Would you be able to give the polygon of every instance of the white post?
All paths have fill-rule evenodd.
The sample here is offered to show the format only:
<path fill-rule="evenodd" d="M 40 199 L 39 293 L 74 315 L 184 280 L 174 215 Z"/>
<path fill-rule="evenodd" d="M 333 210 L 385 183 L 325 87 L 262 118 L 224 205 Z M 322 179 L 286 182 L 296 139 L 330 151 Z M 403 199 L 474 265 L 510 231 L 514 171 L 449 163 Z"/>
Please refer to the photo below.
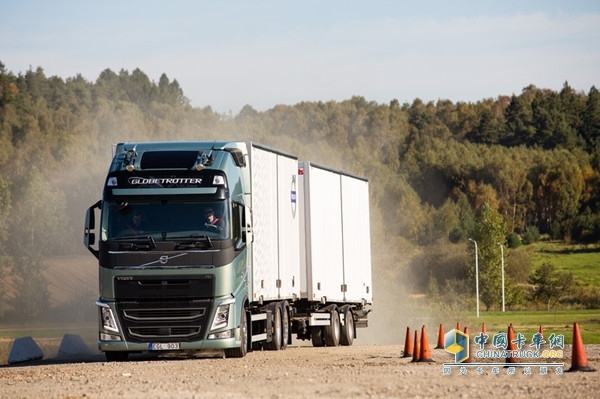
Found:
<path fill-rule="evenodd" d="M 475 246 L 475 258 L 476 278 L 476 309 L 477 317 L 479 317 L 479 292 L 478 271 L 478 251 L 477 242 L 469 237 L 469 241 L 473 242 Z"/>
<path fill-rule="evenodd" d="M 498 244 L 501 249 L 501 254 L 502 274 L 502 312 L 505 312 L 505 288 L 504 269 L 504 261 L 503 248 L 503 244 L 499 243 Z"/>

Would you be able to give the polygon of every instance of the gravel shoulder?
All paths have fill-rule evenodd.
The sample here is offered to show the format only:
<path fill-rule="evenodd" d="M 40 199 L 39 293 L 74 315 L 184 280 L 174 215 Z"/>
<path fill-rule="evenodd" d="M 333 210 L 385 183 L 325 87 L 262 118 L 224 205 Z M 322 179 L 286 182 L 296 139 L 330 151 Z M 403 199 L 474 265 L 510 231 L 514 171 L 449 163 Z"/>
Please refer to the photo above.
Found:
<path fill-rule="evenodd" d="M 498 397 L 523 398 L 596 398 L 600 387 L 600 372 L 566 372 L 557 375 L 555 367 L 550 367 L 547 374 L 542 374 L 539 367 L 532 367 L 528 375 L 522 367 L 516 367 L 514 375 L 510 375 L 507 368 L 500 368 L 498 374 L 494 374 L 491 367 L 483 367 L 479 374 L 474 366 L 466 368 L 466 375 L 461 374 L 458 367 L 452 369 L 450 376 L 444 373 L 444 363 L 452 363 L 453 357 L 442 349 L 431 349 L 433 362 L 412 362 L 412 358 L 403 356 L 402 345 L 356 345 L 351 347 L 319 348 L 293 345 L 282 351 L 255 351 L 240 359 L 224 359 L 220 353 L 209 354 L 201 357 L 197 355 L 132 356 L 130 362 L 112 363 L 104 361 L 103 355 L 95 354 L 86 357 L 60 358 L 0 367 L 0 397 L 21 398 L 161 398 L 299 398 L 313 397 L 344 398 L 352 397 L 387 398 L 393 397 L 434 398 L 458 397 L 463 398 Z M 600 345 L 585 345 L 589 366 L 600 369 Z M 564 358 L 555 360 L 563 363 L 565 371 L 571 366 L 571 345 L 565 347 Z"/>

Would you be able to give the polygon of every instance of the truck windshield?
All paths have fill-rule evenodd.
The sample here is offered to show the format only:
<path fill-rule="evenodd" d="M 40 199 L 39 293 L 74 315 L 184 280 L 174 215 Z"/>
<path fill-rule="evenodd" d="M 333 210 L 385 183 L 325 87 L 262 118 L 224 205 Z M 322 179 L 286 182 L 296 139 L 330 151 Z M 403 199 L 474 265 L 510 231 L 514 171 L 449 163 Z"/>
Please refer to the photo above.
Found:
<path fill-rule="evenodd" d="M 230 239 L 229 211 L 225 201 L 207 202 L 164 201 L 157 202 L 104 202 L 102 213 L 102 230 L 101 235 L 103 241 L 114 240 L 124 240 L 145 237 L 158 241 L 205 236 L 215 240 Z"/>

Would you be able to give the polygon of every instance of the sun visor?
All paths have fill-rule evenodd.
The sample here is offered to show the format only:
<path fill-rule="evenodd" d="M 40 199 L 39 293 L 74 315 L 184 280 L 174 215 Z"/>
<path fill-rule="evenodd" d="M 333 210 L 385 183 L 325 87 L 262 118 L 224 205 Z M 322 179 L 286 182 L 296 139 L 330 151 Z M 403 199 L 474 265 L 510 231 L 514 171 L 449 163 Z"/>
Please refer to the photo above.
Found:
<path fill-rule="evenodd" d="M 199 151 L 183 151 L 179 150 L 177 151 L 147 151 L 143 153 L 140 165 L 141 169 L 190 169 L 195 165 L 199 156 Z"/>

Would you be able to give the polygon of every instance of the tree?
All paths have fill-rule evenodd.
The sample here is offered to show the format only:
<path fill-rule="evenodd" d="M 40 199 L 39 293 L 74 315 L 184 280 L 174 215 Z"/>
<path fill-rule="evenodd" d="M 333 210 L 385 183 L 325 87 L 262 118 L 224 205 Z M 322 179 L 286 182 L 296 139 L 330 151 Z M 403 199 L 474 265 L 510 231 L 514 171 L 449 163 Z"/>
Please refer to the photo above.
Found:
<path fill-rule="evenodd" d="M 480 298 L 485 305 L 487 311 L 494 305 L 501 303 L 502 291 L 501 283 L 502 279 L 501 254 L 500 243 L 506 247 L 505 239 L 506 231 L 506 223 L 499 213 L 491 205 L 489 201 L 485 201 L 477 211 L 475 219 L 475 230 L 471 238 L 477 242 L 479 275 L 479 288 Z M 474 267 L 469 267 L 469 273 L 472 283 L 475 283 L 475 271 Z M 474 259 L 475 255 L 475 249 L 473 245 L 469 245 L 468 250 L 470 254 L 469 259 Z"/>
<path fill-rule="evenodd" d="M 131 74 L 124 79 L 126 88 L 130 101 L 139 105 L 144 106 L 150 103 L 154 99 L 157 88 L 150 80 L 146 74 L 137 67 Z"/>
<path fill-rule="evenodd" d="M 101 72 L 96 81 L 93 92 L 96 98 L 100 97 L 115 101 L 125 100 L 126 97 L 124 85 L 122 85 L 120 77 L 110 69 L 106 69 Z"/>
<path fill-rule="evenodd" d="M 600 91 L 593 85 L 589 92 L 583 115 L 582 134 L 587 146 L 588 151 L 592 151 L 600 142 Z"/>
<path fill-rule="evenodd" d="M 562 299 L 569 291 L 573 284 L 573 277 L 572 273 L 559 272 L 553 264 L 546 262 L 541 265 L 530 277 L 529 282 L 534 286 L 532 292 L 532 298 L 535 300 L 540 300 L 546 302 L 548 311 Z"/>
<path fill-rule="evenodd" d="M 163 73 L 160 77 L 158 87 L 158 101 L 175 106 L 188 104 L 189 100 L 183 95 L 183 92 L 178 83 L 176 79 L 172 82 L 169 82 L 167 75 Z"/>
<path fill-rule="evenodd" d="M 531 103 L 523 96 L 516 96 L 514 94 L 509 105 L 505 111 L 505 118 L 506 120 L 504 137 L 501 143 L 508 146 L 518 146 L 522 144 L 530 144 L 535 133 L 535 129 L 533 126 L 533 113 L 531 107 Z"/>
<path fill-rule="evenodd" d="M 578 161 L 585 154 L 570 152 L 563 150 L 553 150 L 555 151 L 539 153 L 535 162 L 536 166 L 531 169 L 528 177 L 535 188 L 533 198 L 536 209 L 536 221 L 542 233 L 549 232 L 554 222 L 561 223 L 563 238 L 570 239 L 573 220 L 580 210 L 581 201 L 584 193 L 585 186 L 584 177 Z"/>

